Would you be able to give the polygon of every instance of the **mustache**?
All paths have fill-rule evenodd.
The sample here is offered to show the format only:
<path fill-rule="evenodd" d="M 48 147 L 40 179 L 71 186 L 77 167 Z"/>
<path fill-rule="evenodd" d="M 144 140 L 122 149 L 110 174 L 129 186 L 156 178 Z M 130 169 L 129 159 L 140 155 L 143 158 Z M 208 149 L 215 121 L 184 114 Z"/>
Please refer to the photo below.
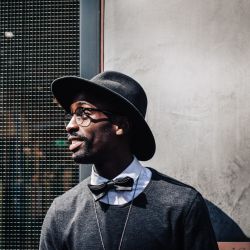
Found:
<path fill-rule="evenodd" d="M 74 137 L 74 138 L 82 141 L 89 142 L 89 139 L 87 137 L 80 135 L 75 132 L 70 132 L 72 133 L 68 133 L 67 138 L 68 140 L 70 137 Z"/>

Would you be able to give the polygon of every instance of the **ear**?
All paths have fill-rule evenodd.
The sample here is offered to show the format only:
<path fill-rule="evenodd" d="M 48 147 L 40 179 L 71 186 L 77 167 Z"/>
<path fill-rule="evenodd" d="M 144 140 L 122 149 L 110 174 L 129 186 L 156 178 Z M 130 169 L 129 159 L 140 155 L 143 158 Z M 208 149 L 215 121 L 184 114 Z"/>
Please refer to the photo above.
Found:
<path fill-rule="evenodd" d="M 130 126 L 129 121 L 127 117 L 119 117 L 119 120 L 118 118 L 114 125 L 115 129 L 116 136 L 117 135 L 124 135 L 128 133 L 130 128 Z"/>

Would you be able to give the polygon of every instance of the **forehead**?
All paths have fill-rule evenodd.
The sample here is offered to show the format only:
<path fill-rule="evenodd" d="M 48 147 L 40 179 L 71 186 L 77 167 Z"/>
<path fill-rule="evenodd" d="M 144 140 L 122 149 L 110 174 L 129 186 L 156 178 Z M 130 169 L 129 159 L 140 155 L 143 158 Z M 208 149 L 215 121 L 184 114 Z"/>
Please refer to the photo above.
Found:
<path fill-rule="evenodd" d="M 71 110 L 76 107 L 85 105 L 102 109 L 109 109 L 109 111 L 112 107 L 112 103 L 109 102 L 108 98 L 103 97 L 105 96 L 100 96 L 99 94 L 89 92 L 91 93 L 79 93 L 75 95 L 70 106 Z"/>

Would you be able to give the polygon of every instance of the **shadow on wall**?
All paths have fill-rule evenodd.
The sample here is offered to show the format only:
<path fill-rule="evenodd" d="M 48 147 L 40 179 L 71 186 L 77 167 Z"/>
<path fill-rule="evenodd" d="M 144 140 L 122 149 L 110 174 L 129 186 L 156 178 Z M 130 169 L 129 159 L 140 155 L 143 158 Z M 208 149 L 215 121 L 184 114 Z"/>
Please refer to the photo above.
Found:
<path fill-rule="evenodd" d="M 211 202 L 207 200 L 205 200 L 209 211 L 210 217 L 213 227 L 216 236 L 217 242 L 250 242 L 250 238 L 246 236 L 239 226 L 238 226 L 236 222 L 226 214 L 219 208 Z"/>

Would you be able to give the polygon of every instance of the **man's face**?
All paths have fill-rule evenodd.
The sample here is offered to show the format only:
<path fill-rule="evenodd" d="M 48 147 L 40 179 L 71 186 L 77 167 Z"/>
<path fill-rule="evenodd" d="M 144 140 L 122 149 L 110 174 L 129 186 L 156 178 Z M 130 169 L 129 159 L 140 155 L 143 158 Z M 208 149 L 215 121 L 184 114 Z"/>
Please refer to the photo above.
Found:
<path fill-rule="evenodd" d="M 108 155 L 110 158 L 110 152 L 112 152 L 114 146 L 115 136 L 114 125 L 111 123 L 106 114 L 99 111 L 88 111 L 88 115 L 93 119 L 88 126 L 83 126 L 77 123 L 76 119 L 76 115 L 74 115 L 66 127 L 66 131 L 68 132 L 68 137 L 70 144 L 69 148 L 72 153 L 72 158 L 78 163 L 86 163 L 84 164 L 95 163 L 104 160 Z M 95 100 L 94 96 L 78 95 L 74 100 L 70 107 L 72 114 L 76 112 L 79 108 L 90 108 L 103 110 L 107 110 L 107 105 L 104 104 Z"/>

